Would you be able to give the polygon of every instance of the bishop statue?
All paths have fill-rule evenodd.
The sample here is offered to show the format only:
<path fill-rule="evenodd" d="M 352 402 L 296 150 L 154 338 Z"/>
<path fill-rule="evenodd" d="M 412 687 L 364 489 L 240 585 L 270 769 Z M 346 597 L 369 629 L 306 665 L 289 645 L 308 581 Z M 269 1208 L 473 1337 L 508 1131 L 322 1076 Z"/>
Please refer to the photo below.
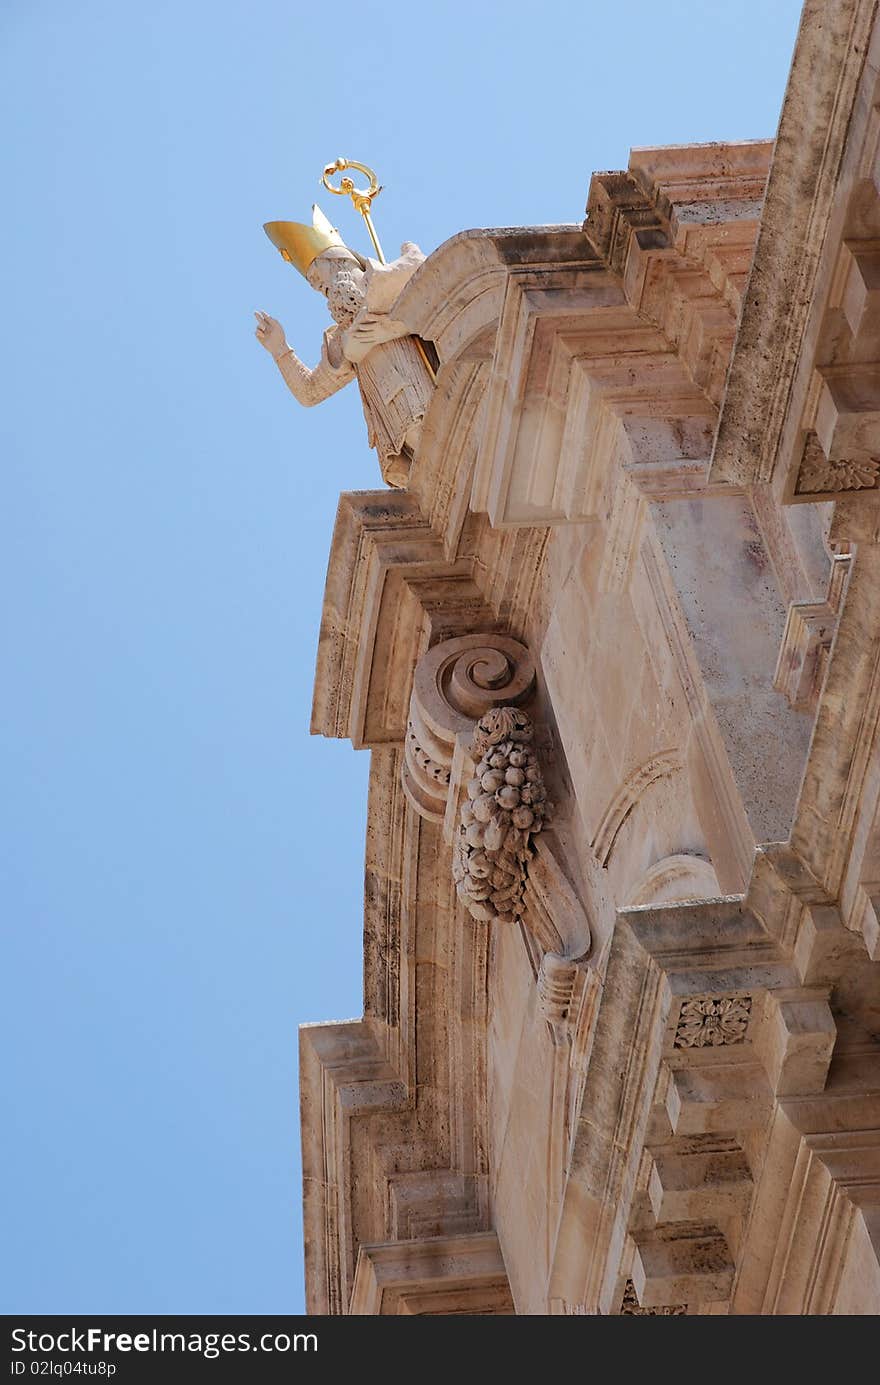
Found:
<path fill-rule="evenodd" d="M 434 390 L 434 377 L 422 344 L 389 311 L 425 257 L 414 243 L 403 243 L 400 257 L 390 263 L 364 257 L 348 248 L 322 211 L 314 205 L 312 225 L 275 221 L 263 228 L 284 259 L 302 273 L 313 288 L 325 295 L 334 324 L 325 331 L 319 364 L 310 370 L 288 344 L 282 325 L 266 313 L 257 312 L 256 338 L 274 358 L 288 387 L 301 404 L 309 406 L 320 402 L 357 378 L 367 425 L 369 444 L 376 449 L 384 481 L 393 487 L 405 487 L 425 414 Z"/>

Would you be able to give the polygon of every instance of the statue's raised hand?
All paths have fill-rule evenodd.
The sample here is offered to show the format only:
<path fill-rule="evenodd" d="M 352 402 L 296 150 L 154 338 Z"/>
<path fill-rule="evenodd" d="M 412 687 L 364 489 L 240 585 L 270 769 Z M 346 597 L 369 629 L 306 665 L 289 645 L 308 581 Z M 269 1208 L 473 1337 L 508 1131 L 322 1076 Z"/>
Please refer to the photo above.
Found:
<path fill-rule="evenodd" d="M 256 311 L 255 316 L 257 323 L 255 334 L 259 342 L 276 358 L 287 350 L 285 331 L 279 322 L 264 312 Z"/>

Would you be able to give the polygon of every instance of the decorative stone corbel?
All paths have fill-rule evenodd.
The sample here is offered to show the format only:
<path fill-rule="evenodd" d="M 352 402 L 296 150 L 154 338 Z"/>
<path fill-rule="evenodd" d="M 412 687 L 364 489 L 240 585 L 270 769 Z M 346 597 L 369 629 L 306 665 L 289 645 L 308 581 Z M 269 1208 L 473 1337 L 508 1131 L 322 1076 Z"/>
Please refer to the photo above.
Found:
<path fill-rule="evenodd" d="M 480 921 L 510 923 L 528 913 L 528 898 L 536 893 L 547 916 L 560 909 L 565 916 L 562 929 L 544 919 L 538 929 L 542 946 L 563 949 L 571 931 L 569 916 L 573 909 L 579 918 L 575 934 L 582 953 L 590 936 L 583 909 L 569 884 L 560 893 L 547 883 L 566 879 L 544 837 L 532 887 L 527 890 L 537 842 L 550 817 L 534 722 L 522 706 L 535 688 L 535 666 L 526 647 L 508 636 L 488 633 L 450 639 L 435 646 L 420 661 L 415 672 L 402 774 L 404 791 L 419 815 L 444 824 L 444 833 L 453 850 L 453 873 L 458 893 L 472 917 Z"/>
<path fill-rule="evenodd" d="M 405 747 L 402 787 L 419 815 L 439 822 L 445 819 L 457 739 L 469 742 L 478 719 L 497 703 L 515 706 L 525 701 L 534 688 L 535 667 L 527 649 L 517 640 L 498 634 L 488 633 L 453 638 L 435 645 L 418 663 L 415 673 Z"/>

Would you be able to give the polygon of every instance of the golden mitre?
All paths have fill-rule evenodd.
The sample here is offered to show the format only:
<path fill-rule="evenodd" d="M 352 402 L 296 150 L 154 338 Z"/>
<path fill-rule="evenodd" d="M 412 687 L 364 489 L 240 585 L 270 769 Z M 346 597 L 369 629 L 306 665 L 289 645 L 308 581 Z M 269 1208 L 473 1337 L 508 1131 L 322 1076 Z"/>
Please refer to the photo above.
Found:
<path fill-rule="evenodd" d="M 309 267 L 318 255 L 331 248 L 345 248 L 342 237 L 315 203 L 312 208 L 313 221 L 311 226 L 301 223 L 276 221 L 263 224 L 265 232 L 285 260 L 305 275 Z"/>

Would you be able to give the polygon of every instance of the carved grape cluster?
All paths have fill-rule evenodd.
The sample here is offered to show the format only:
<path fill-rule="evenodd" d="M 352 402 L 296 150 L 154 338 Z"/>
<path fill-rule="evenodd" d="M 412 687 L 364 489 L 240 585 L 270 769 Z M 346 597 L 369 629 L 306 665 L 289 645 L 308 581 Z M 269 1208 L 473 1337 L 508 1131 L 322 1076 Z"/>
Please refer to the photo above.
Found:
<path fill-rule="evenodd" d="M 530 743 L 535 732 L 529 716 L 515 707 L 491 708 L 476 725 L 473 741 L 474 758 L 479 757 L 474 778 L 467 784 L 467 799 L 462 805 L 453 869 L 457 892 L 474 918 L 483 921 L 511 922 L 520 914 L 532 835 L 542 830 L 548 808 L 544 784 L 537 757 Z"/>

